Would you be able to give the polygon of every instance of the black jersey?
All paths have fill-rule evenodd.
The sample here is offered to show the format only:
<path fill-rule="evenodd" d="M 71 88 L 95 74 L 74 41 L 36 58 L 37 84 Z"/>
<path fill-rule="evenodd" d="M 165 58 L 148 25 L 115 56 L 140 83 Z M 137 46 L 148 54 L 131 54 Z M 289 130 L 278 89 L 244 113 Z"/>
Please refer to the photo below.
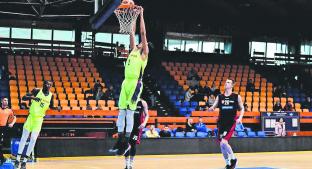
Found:
<path fill-rule="evenodd" d="M 220 110 L 218 122 L 219 125 L 224 125 L 231 126 L 234 124 L 237 112 L 238 108 L 239 110 L 238 98 L 238 94 L 234 93 L 233 92 L 230 96 L 226 96 L 223 94 L 218 95 L 218 107 Z"/>

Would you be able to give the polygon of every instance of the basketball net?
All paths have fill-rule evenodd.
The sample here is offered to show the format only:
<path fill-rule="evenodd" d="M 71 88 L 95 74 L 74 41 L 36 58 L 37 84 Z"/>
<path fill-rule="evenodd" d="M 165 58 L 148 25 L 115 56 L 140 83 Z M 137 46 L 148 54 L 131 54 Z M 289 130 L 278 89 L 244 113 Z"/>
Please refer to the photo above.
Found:
<path fill-rule="evenodd" d="M 114 12 L 116 16 L 118 19 L 120 26 L 120 30 L 119 32 L 123 34 L 129 34 L 131 33 L 133 28 L 133 24 L 136 24 L 136 20 L 138 16 L 140 13 L 140 9 L 138 6 L 134 5 L 130 5 L 125 7 L 120 7 L 115 10 Z"/>

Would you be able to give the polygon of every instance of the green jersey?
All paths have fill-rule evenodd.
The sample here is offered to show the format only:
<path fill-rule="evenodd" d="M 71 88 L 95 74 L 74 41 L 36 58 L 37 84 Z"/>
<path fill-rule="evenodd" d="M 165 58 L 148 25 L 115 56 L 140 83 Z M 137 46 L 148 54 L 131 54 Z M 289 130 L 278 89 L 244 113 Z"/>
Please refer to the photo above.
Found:
<path fill-rule="evenodd" d="M 52 97 L 52 93 L 50 91 L 48 96 L 46 96 L 43 92 L 41 88 L 39 92 L 36 96 L 36 97 L 42 99 L 38 102 L 34 100 L 31 101 L 30 111 L 29 111 L 31 116 L 38 117 L 44 117 L 46 112 L 48 109 L 50 105 L 50 102 Z"/>
<path fill-rule="evenodd" d="M 147 64 L 147 58 L 144 62 L 141 57 L 140 50 L 133 50 L 129 55 L 127 61 L 126 60 L 125 71 L 125 79 L 138 79 L 142 77 L 146 66 Z"/>

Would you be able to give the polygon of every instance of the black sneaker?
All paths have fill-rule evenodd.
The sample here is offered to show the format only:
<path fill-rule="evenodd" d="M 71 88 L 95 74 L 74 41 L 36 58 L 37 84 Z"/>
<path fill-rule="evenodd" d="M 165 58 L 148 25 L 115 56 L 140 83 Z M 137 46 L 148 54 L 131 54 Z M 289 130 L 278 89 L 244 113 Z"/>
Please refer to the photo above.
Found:
<path fill-rule="evenodd" d="M 226 165 L 224 169 L 231 169 L 230 165 Z"/>
<path fill-rule="evenodd" d="M 231 168 L 229 169 L 235 169 L 237 165 L 237 159 L 231 159 L 231 167 L 230 165 Z"/>
<path fill-rule="evenodd" d="M 116 153 L 117 156 L 123 156 L 131 149 L 131 145 L 129 143 L 121 146 L 120 145 L 120 149 L 118 149 L 118 151 Z"/>
<path fill-rule="evenodd" d="M 22 162 L 21 164 L 21 168 L 19 169 L 26 169 L 26 162 Z"/>
<path fill-rule="evenodd" d="M 16 160 L 14 163 L 14 168 L 17 169 L 18 169 L 18 168 L 20 164 L 20 162 Z"/>

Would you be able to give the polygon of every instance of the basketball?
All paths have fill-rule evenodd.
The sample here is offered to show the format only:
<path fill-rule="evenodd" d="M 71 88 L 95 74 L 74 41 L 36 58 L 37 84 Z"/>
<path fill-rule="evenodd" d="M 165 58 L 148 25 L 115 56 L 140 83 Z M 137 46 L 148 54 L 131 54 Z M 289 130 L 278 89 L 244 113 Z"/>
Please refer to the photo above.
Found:
<path fill-rule="evenodd" d="M 7 124 L 11 124 L 13 122 L 14 118 L 14 117 L 15 116 L 11 115 L 8 117 Z"/>
<path fill-rule="evenodd" d="M 133 0 L 123 0 L 122 3 L 124 5 L 134 5 L 134 4 Z"/>

